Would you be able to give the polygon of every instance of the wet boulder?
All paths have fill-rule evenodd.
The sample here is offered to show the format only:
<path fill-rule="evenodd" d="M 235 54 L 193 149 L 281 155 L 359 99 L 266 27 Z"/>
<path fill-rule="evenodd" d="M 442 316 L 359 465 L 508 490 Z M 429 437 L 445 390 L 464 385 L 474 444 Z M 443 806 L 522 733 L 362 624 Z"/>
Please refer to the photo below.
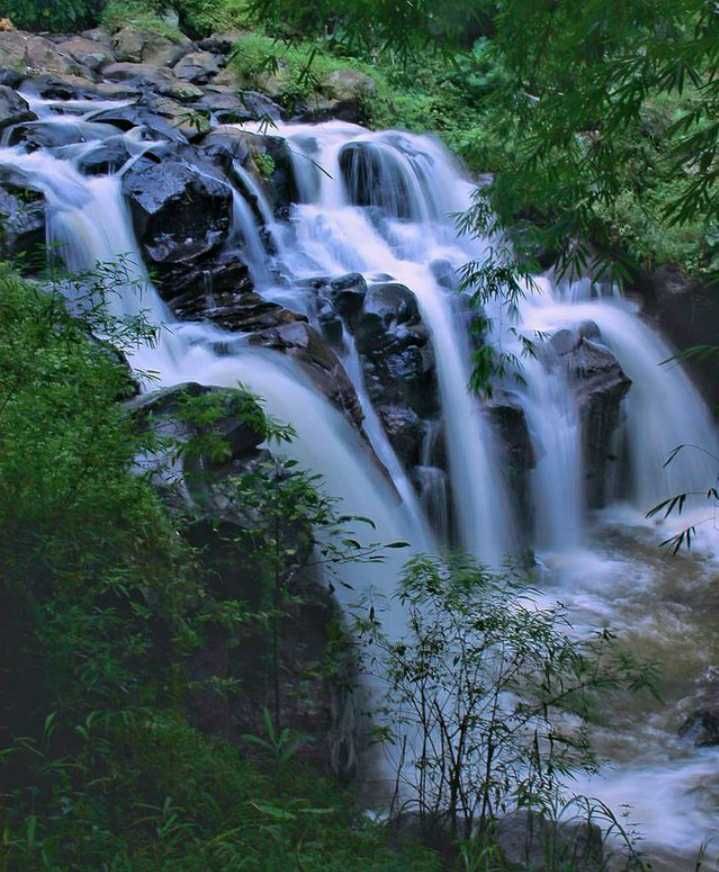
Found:
<path fill-rule="evenodd" d="M 438 401 L 435 360 L 429 333 L 422 323 L 414 294 L 400 283 L 388 282 L 371 286 L 366 294 L 361 312 L 349 321 L 350 330 L 354 334 L 357 350 L 362 361 L 368 391 L 373 402 L 407 405 L 423 418 L 438 413 Z"/>
<path fill-rule="evenodd" d="M 238 161 L 251 175 L 263 193 L 272 211 L 280 217 L 284 217 L 289 209 L 289 204 L 297 200 L 297 195 L 289 147 L 286 140 L 279 137 L 258 135 L 226 124 L 212 130 L 202 139 L 201 148 L 212 160 L 221 164 L 226 173 L 231 173 L 233 162 Z M 241 179 L 234 180 L 242 187 Z"/>
<path fill-rule="evenodd" d="M 132 157 L 124 136 L 118 135 L 109 138 L 100 143 L 92 150 L 83 155 L 78 159 L 77 166 L 80 171 L 87 175 L 105 175 L 117 172 Z"/>
<path fill-rule="evenodd" d="M 11 88 L 4 85 L 0 85 L 0 132 L 10 126 L 25 122 L 36 120 L 37 116 L 30 111 L 29 104 L 24 98 Z"/>
<path fill-rule="evenodd" d="M 179 318 L 193 320 L 209 320 L 228 331 L 244 333 L 253 333 L 260 332 L 304 319 L 304 317 L 262 297 L 253 290 L 251 280 L 247 274 L 247 268 L 239 265 L 234 288 L 214 288 L 198 294 L 195 290 L 190 290 L 172 300 L 171 307 Z M 218 276 L 218 283 L 229 284 L 227 273 Z"/>
<path fill-rule="evenodd" d="M 488 408 L 491 420 L 500 442 L 504 449 L 506 461 L 504 468 L 510 489 L 513 493 L 525 528 L 529 528 L 531 520 L 530 474 L 537 462 L 525 413 L 519 402 L 509 392 L 496 392 Z"/>
<path fill-rule="evenodd" d="M 177 78 L 197 84 L 206 84 L 217 75 L 225 64 L 225 60 L 221 55 L 217 55 L 204 51 L 187 53 L 174 67 L 174 73 Z"/>
<path fill-rule="evenodd" d="M 21 144 L 30 151 L 46 148 L 51 149 L 60 148 L 74 144 L 88 142 L 94 139 L 106 139 L 116 134 L 115 130 L 110 126 L 83 121 L 79 119 L 71 123 L 59 125 L 43 121 L 32 121 L 16 125 L 11 130 L 8 139 L 9 145 L 16 145 Z"/>
<path fill-rule="evenodd" d="M 308 324 L 299 319 L 278 327 L 252 334 L 249 340 L 251 344 L 273 349 L 284 353 L 296 360 L 308 374 L 317 388 L 360 429 L 364 415 L 355 390 L 340 361 L 318 332 Z"/>
<path fill-rule="evenodd" d="M 586 473 L 587 498 L 590 506 L 596 508 L 605 505 L 609 464 L 616 460 L 610 449 L 612 438 L 620 422 L 622 401 L 630 389 L 631 383 L 611 350 L 602 343 L 598 327 L 594 322 L 588 321 L 574 328 L 557 331 L 550 340 L 551 348 L 567 368 L 570 382 L 574 387 L 582 426 L 583 450 Z"/>
<path fill-rule="evenodd" d="M 231 223 L 232 205 L 232 190 L 214 167 L 195 163 L 170 155 L 157 162 L 150 160 L 137 161 L 123 177 L 123 190 L 130 203 L 135 230 L 148 264 L 155 275 L 160 293 L 168 300 L 177 293 L 177 281 L 190 270 L 201 269 L 201 263 L 221 248 L 227 238 Z"/>
<path fill-rule="evenodd" d="M 719 746 L 719 667 L 709 667 L 700 680 L 698 692 L 688 703 L 688 712 L 679 729 L 679 735 L 688 740 L 698 747 L 710 747 Z"/>
<path fill-rule="evenodd" d="M 42 194 L 23 185 L 21 179 L 14 179 L 6 173 L 0 173 L 0 257 L 16 257 L 20 255 L 31 258 L 37 253 L 43 254 L 46 236 L 46 212 L 44 198 Z"/>
<path fill-rule="evenodd" d="M 212 395 L 218 403 L 221 414 L 211 426 L 212 433 L 227 443 L 230 459 L 236 459 L 256 450 L 266 438 L 264 427 L 259 423 L 263 420 L 259 406 L 247 408 L 251 403 L 243 393 L 234 389 L 211 387 L 194 383 L 185 383 L 141 395 L 127 403 L 126 408 L 140 425 L 150 427 L 160 436 L 184 442 L 200 434 L 201 425 L 195 422 L 187 409 L 188 400 L 201 396 Z"/>
<path fill-rule="evenodd" d="M 423 422 L 414 410 L 406 406 L 384 405 L 377 408 L 377 412 L 385 432 L 391 444 L 400 460 L 408 470 L 420 465 L 422 444 L 425 430 Z"/>

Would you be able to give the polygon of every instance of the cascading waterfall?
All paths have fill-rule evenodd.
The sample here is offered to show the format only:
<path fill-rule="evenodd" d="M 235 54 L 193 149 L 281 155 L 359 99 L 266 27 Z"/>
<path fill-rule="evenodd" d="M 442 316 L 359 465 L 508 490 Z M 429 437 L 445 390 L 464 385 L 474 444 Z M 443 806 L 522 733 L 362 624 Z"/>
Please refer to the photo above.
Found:
<path fill-rule="evenodd" d="M 91 271 L 97 263 L 125 259 L 128 275 L 111 302 L 118 313 L 134 314 L 141 308 L 161 331 L 157 347 L 139 350 L 132 361 L 139 369 L 157 371 L 163 385 L 192 381 L 229 386 L 242 382 L 265 398 L 272 414 L 294 425 L 299 437 L 289 449 L 302 465 L 325 475 L 327 492 L 342 499 L 344 510 L 373 518 L 383 540 L 408 539 L 417 549 L 434 549 L 455 525 L 463 547 L 495 566 L 517 547 L 516 522 L 502 468 L 504 455 L 485 408 L 469 391 L 471 350 L 461 298 L 452 289 L 451 273 L 469 259 L 482 259 L 489 242 L 457 236 L 453 215 L 469 207 L 473 186 L 438 143 L 429 138 L 400 133 L 372 133 L 350 124 L 280 125 L 276 133 L 288 139 L 299 198 L 287 223 L 276 219 L 257 182 L 247 170 L 236 163 L 232 244 L 240 245 L 260 294 L 311 316 L 304 279 L 361 272 L 370 286 L 389 277 L 414 291 L 436 353 L 442 417 L 428 428 L 420 464 L 409 474 L 393 450 L 369 396 L 352 337 L 346 333 L 344 363 L 365 412 L 366 440 L 314 387 L 292 359 L 254 346 L 209 324 L 177 323 L 149 282 L 122 194 L 121 173 L 87 178 L 76 169 L 76 160 L 109 134 L 108 125 L 88 123 L 83 116 L 112 104 L 60 104 L 71 116 L 59 115 L 57 102 L 33 99 L 32 108 L 48 123 L 81 126 L 85 142 L 67 148 L 26 153 L 20 148 L 0 148 L 0 167 L 10 167 L 46 196 L 49 241 L 73 271 Z M 591 320 L 633 384 L 624 403 L 627 475 L 617 496 L 642 512 L 676 492 L 706 489 L 714 484 L 719 451 L 715 427 L 701 398 L 678 363 L 660 366 L 673 352 L 640 318 L 632 305 L 615 294 L 601 296 L 588 280 L 558 286 L 547 276 L 536 279 L 540 291 L 521 302 L 518 320 L 510 326 L 530 337 Z M 585 505 L 581 426 L 573 386 L 559 358 L 548 349 L 524 364 L 525 385 L 511 388 L 524 412 L 537 461 L 532 480 L 534 543 L 540 552 L 573 552 L 585 561 L 559 581 L 563 597 L 591 627 L 612 617 L 631 621 L 632 611 L 621 611 L 630 597 L 617 579 L 628 574 L 638 589 L 646 571 L 642 558 L 608 556 Z M 704 816 L 696 812 L 692 780 L 716 767 L 716 757 L 690 755 L 678 748 L 674 762 L 663 768 L 666 727 L 646 739 L 641 766 L 683 796 L 684 811 L 675 802 L 668 813 L 653 795 L 637 797 L 639 821 L 648 824 L 652 840 L 667 844 L 666 832 L 689 843 L 692 829 L 708 827 Z M 432 464 L 435 443 L 441 434 L 447 446 L 449 477 Z M 491 340 L 517 350 L 516 339 L 500 321 Z M 395 602 L 387 626 L 397 637 L 403 630 L 403 617 Z M 130 132 L 125 136 L 131 155 L 153 147 Z M 594 788 L 613 798 L 621 780 L 611 777 Z M 679 444 L 690 445 L 668 467 L 663 462 Z M 665 826 L 663 814 L 687 816 L 674 828 Z M 351 573 L 357 587 L 366 584 L 364 567 Z M 385 576 L 397 576 L 398 564 L 388 564 Z M 587 576 L 597 588 L 586 592 Z M 145 290 L 138 300 L 136 284 Z"/>

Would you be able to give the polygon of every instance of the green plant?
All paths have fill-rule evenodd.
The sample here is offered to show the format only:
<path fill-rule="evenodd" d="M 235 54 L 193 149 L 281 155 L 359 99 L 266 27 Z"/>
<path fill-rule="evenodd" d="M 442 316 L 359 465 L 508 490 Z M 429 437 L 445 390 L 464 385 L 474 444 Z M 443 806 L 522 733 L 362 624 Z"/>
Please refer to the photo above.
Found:
<path fill-rule="evenodd" d="M 428 832 L 440 825 L 453 836 L 484 838 L 497 819 L 518 806 L 543 815 L 551 814 L 567 778 L 576 770 L 595 771 L 597 764 L 589 740 L 588 725 L 599 716 L 601 695 L 609 691 L 654 689 L 655 671 L 620 648 L 607 630 L 584 642 L 569 637 L 563 608 L 540 609 L 532 600 L 531 593 L 510 576 L 488 572 L 463 555 L 447 558 L 419 557 L 409 560 L 397 597 L 407 613 L 407 633 L 399 639 L 390 638 L 382 627 L 379 608 L 357 613 L 356 629 L 366 643 L 371 666 L 382 683 L 384 702 L 379 714 L 392 731 L 397 773 L 396 806 L 414 810 Z"/>
<path fill-rule="evenodd" d="M 7 0 L 3 7 L 2 13 L 8 16 L 19 29 L 64 31 L 89 25 L 95 21 L 101 6 L 101 0 Z"/>

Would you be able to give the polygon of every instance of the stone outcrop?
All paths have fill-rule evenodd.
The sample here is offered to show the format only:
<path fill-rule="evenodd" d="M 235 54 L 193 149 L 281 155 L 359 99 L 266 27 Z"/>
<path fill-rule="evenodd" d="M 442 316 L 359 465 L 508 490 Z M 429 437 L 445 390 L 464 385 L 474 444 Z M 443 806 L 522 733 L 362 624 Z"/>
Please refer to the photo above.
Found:
<path fill-rule="evenodd" d="M 680 352 L 696 346 L 712 346 L 716 344 L 716 325 L 719 321 L 719 300 L 715 285 L 710 282 L 702 282 L 688 275 L 678 265 L 666 264 L 652 271 L 639 274 L 632 290 L 641 300 L 647 313 Z M 715 411 L 719 408 L 719 381 L 716 377 L 716 358 L 693 357 L 686 360 L 685 365 Z"/>
<path fill-rule="evenodd" d="M 160 293 L 167 299 L 172 299 L 187 281 L 188 273 L 201 275 L 204 262 L 220 250 L 227 237 L 231 222 L 232 204 L 231 188 L 216 168 L 185 160 L 180 154 L 164 156 L 160 162 L 144 159 L 138 162 L 123 176 L 123 190 L 130 203 L 136 232 L 146 258 L 154 272 Z"/>
<path fill-rule="evenodd" d="M 700 680 L 698 690 L 695 696 L 687 702 L 688 711 L 679 729 L 679 735 L 699 747 L 708 747 L 719 746 L 719 667 L 709 667 Z"/>
<path fill-rule="evenodd" d="M 594 322 L 585 322 L 576 328 L 559 330 L 550 338 L 551 351 L 558 356 L 566 367 L 570 381 L 575 390 L 582 429 L 587 498 L 590 506 L 596 508 L 604 505 L 606 497 L 605 489 L 610 465 L 616 460 L 611 451 L 612 437 L 621 421 L 621 404 L 631 384 L 611 350 L 602 343 L 599 329 Z"/>

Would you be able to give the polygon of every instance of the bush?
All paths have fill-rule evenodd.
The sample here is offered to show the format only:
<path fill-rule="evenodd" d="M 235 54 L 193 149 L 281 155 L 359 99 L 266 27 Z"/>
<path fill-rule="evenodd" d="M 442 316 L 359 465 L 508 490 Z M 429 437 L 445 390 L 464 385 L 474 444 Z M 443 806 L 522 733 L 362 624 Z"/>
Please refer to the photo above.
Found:
<path fill-rule="evenodd" d="M 15 26 L 22 29 L 37 30 L 62 31 L 76 29 L 92 25 L 97 19 L 103 0 L 7 0 L 2 11 L 13 21 Z"/>

